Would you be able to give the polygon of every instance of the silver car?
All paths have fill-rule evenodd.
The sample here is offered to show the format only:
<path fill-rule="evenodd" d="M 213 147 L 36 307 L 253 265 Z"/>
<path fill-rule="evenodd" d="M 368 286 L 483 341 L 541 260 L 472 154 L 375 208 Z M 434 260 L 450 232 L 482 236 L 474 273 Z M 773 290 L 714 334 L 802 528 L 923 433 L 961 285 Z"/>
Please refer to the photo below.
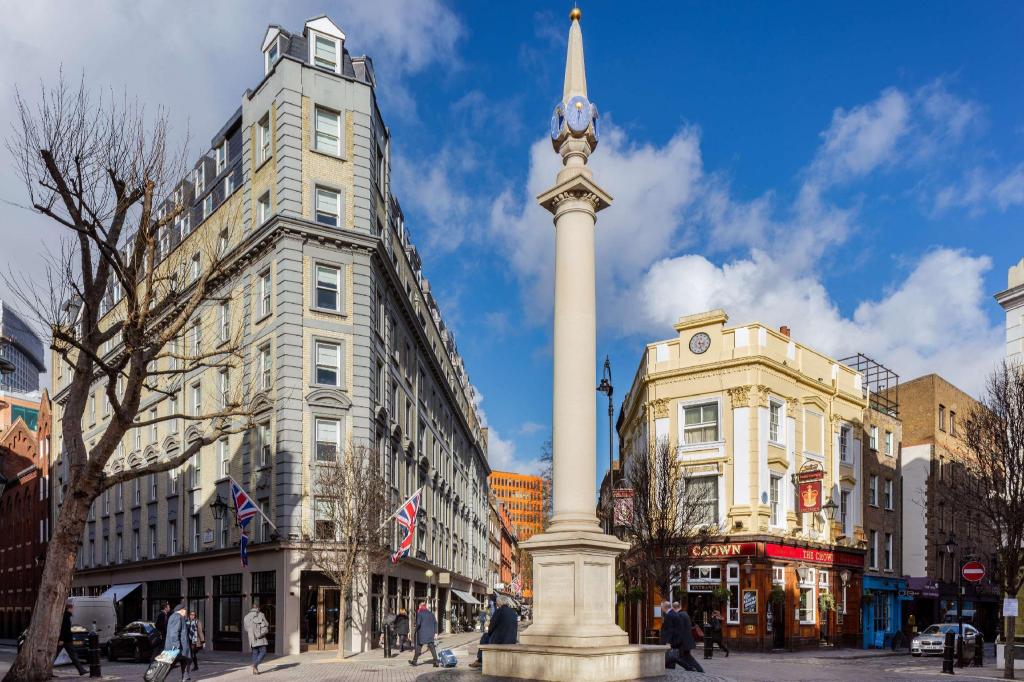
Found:
<path fill-rule="evenodd" d="M 943 652 L 946 632 L 953 632 L 957 641 L 961 635 L 957 633 L 958 627 L 956 623 L 933 624 L 912 639 L 910 650 L 913 656 L 929 655 L 934 654 L 940 656 Z M 964 656 L 968 658 L 973 657 L 976 640 L 979 631 L 971 625 L 965 623 L 962 627 L 965 638 L 964 647 Z"/>

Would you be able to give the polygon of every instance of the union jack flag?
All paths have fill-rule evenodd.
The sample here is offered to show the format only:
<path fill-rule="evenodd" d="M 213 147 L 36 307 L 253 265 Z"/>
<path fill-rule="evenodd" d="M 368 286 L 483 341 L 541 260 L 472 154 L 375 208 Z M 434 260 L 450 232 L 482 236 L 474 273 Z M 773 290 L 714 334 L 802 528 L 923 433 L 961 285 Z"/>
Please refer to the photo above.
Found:
<path fill-rule="evenodd" d="M 416 528 L 416 521 L 421 499 L 421 491 L 419 490 L 404 503 L 394 515 L 400 527 L 404 530 L 404 534 L 395 553 L 391 555 L 391 562 L 396 564 L 400 560 L 410 555 Z"/>
<path fill-rule="evenodd" d="M 511 582 L 510 588 L 513 594 L 520 595 L 522 586 L 520 576 L 515 576 Z"/>
<path fill-rule="evenodd" d="M 245 529 L 253 518 L 261 513 L 258 507 L 238 483 L 231 479 L 230 484 L 235 510 L 236 520 L 239 527 Z"/>
<path fill-rule="evenodd" d="M 247 548 L 249 540 L 248 533 L 243 531 L 240 538 L 240 555 L 242 567 L 248 567 L 248 553 Z"/>

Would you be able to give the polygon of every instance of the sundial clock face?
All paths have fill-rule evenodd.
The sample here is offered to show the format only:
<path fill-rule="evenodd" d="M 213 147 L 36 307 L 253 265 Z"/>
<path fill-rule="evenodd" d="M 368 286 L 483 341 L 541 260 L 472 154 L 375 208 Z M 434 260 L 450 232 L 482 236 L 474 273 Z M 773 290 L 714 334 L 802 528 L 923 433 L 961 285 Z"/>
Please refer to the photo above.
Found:
<path fill-rule="evenodd" d="M 552 139 L 554 140 L 558 138 L 565 124 L 564 108 L 560 103 L 555 109 L 552 115 L 550 123 L 550 134 Z"/>
<path fill-rule="evenodd" d="M 691 337 L 689 344 L 690 351 L 695 354 L 702 354 L 709 349 L 711 340 L 708 334 L 704 332 L 698 332 Z"/>
<path fill-rule="evenodd" d="M 583 96 L 573 96 L 566 104 L 566 120 L 570 129 L 576 133 L 582 133 L 586 131 L 590 124 L 591 118 L 591 105 Z"/>

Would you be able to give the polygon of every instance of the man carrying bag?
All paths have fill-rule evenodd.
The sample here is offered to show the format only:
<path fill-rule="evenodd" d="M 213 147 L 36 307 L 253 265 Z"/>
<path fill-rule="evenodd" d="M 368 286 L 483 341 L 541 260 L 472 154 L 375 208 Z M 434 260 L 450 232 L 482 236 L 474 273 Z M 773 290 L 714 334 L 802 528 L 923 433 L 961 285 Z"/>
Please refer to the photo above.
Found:
<path fill-rule="evenodd" d="M 163 682 L 170 670 L 175 664 L 180 665 L 182 682 L 190 682 L 191 678 L 189 672 L 191 660 L 191 648 L 187 618 L 187 609 L 185 603 L 177 605 L 168 618 L 167 623 L 167 631 L 164 646 L 164 651 L 156 657 L 144 675 L 145 682 Z"/>

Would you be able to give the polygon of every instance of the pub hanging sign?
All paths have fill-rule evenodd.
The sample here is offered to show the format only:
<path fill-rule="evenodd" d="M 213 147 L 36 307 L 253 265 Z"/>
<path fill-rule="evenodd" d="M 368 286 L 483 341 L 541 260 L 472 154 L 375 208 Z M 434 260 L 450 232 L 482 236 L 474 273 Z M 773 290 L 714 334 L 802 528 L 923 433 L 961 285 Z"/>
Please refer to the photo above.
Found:
<path fill-rule="evenodd" d="M 815 513 L 820 511 L 822 507 L 822 491 L 824 472 L 817 463 L 811 463 L 810 467 L 806 465 L 797 474 L 797 484 L 798 512 L 803 513 Z"/>

